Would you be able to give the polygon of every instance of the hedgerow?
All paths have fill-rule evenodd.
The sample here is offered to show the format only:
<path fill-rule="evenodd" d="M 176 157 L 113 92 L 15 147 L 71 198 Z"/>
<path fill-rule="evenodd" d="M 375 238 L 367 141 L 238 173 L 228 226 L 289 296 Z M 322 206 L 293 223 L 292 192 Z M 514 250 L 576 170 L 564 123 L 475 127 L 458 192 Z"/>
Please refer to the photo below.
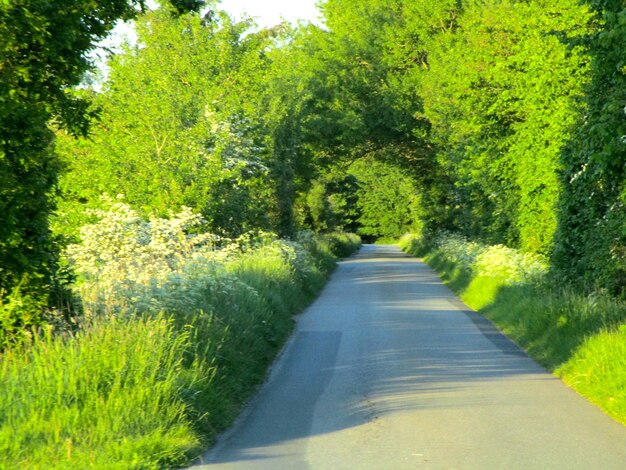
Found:
<path fill-rule="evenodd" d="M 323 285 L 327 274 L 332 270 L 337 253 L 347 254 L 360 244 L 354 236 L 335 234 L 321 236 L 303 232 L 297 240 L 281 240 L 268 232 L 229 240 L 194 232 L 203 221 L 188 208 L 168 219 L 143 220 L 126 203 L 111 201 L 108 209 L 97 212 L 98 220 L 82 229 L 83 243 L 68 248 L 68 254 L 80 277 L 75 289 L 83 303 L 84 314 L 77 330 L 60 334 L 47 327 L 22 347 L 9 349 L 0 358 L 0 451 L 3 468 L 121 468 L 171 468 L 189 464 L 235 416 L 265 375 L 265 370 L 293 328 L 293 315 L 305 307 Z"/>

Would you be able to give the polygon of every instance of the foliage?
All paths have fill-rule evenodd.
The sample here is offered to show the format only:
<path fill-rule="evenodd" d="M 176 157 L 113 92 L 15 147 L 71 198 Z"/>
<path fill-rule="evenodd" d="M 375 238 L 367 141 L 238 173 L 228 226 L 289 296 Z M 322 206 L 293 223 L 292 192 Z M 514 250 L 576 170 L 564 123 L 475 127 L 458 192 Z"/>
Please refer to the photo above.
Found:
<path fill-rule="evenodd" d="M 422 214 L 421 199 L 415 188 L 414 180 L 405 174 L 402 170 L 391 164 L 370 159 L 363 159 L 354 163 L 349 170 L 356 178 L 358 186 L 356 193 L 356 205 L 359 210 L 359 216 L 357 220 L 359 234 L 373 238 L 397 239 L 404 233 L 419 228 L 419 221 Z"/>
<path fill-rule="evenodd" d="M 532 254 L 520 252 L 502 245 L 495 245 L 483 249 L 476 257 L 473 268 L 477 276 L 502 278 L 507 283 L 527 283 L 540 281 L 546 274 L 548 270 L 548 266 L 543 259 L 538 256 Z"/>
<path fill-rule="evenodd" d="M 146 14 L 137 23 L 139 44 L 111 60 L 109 79 L 94 100 L 100 111 L 100 120 L 92 129 L 91 136 L 77 141 L 66 135 L 61 136 L 60 150 L 69 169 L 60 182 L 64 195 L 56 225 L 59 231 L 76 236 L 76 228 L 89 220 L 83 215 L 85 208 L 98 208 L 102 192 L 113 195 L 124 194 L 127 200 L 146 214 L 166 215 L 169 211 L 188 206 L 201 213 L 213 231 L 230 235 L 238 235 L 251 228 L 265 225 L 266 191 L 260 184 L 267 174 L 262 137 L 246 114 L 245 100 L 252 90 L 249 82 L 264 62 L 259 56 L 259 42 L 256 36 L 242 37 L 249 23 L 234 23 L 225 15 L 216 16 L 211 22 L 196 14 L 185 14 L 172 17 L 167 10 L 160 9 Z"/>
<path fill-rule="evenodd" d="M 57 265 L 58 247 L 49 230 L 48 217 L 54 208 L 52 198 L 61 164 L 54 152 L 53 134 L 47 126 L 51 119 L 74 134 L 85 133 L 90 115 L 86 100 L 77 98 L 71 91 L 71 87 L 78 85 L 83 75 L 91 66 L 86 54 L 111 30 L 118 19 L 127 19 L 136 16 L 136 7 L 143 5 L 143 0 L 117 0 L 111 1 L 71 0 L 60 7 L 56 3 L 24 0 L 0 2 L 0 101 L 2 108 L 0 115 L 0 209 L 2 216 L 0 227 L 0 292 L 15 299 L 17 287 L 26 297 L 46 300 L 50 294 Z M 26 315 L 31 316 L 41 315 L 40 309 L 34 307 Z"/>
<path fill-rule="evenodd" d="M 188 265 L 205 263 L 215 250 L 215 244 L 220 238 L 207 234 L 194 234 L 188 233 L 202 223 L 201 216 L 186 208 L 178 214 L 171 214 L 169 219 L 153 218 L 146 222 L 126 203 L 109 201 L 109 209 L 93 211 L 98 221 L 81 228 L 81 243 L 68 246 L 67 253 L 74 268 L 82 278 L 77 287 L 82 293 L 81 297 L 88 311 L 98 310 L 99 303 L 105 299 L 110 309 L 120 299 L 137 298 L 140 289 L 158 288 L 170 279 L 192 269 Z M 145 294 L 146 302 L 151 299 L 149 290 Z M 227 256 L 227 252 L 221 250 L 220 257 Z"/>
<path fill-rule="evenodd" d="M 577 288 L 586 290 L 605 289 L 614 294 L 623 296 L 626 283 L 626 266 L 624 255 L 625 236 L 624 223 L 625 218 L 624 201 L 626 193 L 624 182 L 624 150 L 626 130 L 626 116 L 624 112 L 626 81 L 626 70 L 623 66 L 623 50 L 625 46 L 625 27 L 626 9 L 621 2 L 591 0 L 587 2 L 596 15 L 596 27 L 587 37 L 585 43 L 588 48 L 591 59 L 590 81 L 585 88 L 585 115 L 561 157 L 563 169 L 561 181 L 564 191 L 559 208 L 559 227 L 555 238 L 554 263 L 556 270 L 565 281 L 575 284 Z"/>
<path fill-rule="evenodd" d="M 423 152 L 420 134 L 428 124 L 415 118 L 415 111 L 421 110 L 421 99 L 410 71 L 416 49 L 420 49 L 420 40 L 406 21 L 406 11 L 411 9 L 410 2 L 370 0 L 328 0 L 321 5 L 329 32 L 326 36 L 326 87 L 334 87 L 326 92 L 335 99 L 335 107 L 342 106 L 343 116 L 340 125 L 345 123 L 346 116 L 352 119 L 346 123 L 352 127 L 345 129 L 345 140 L 354 142 L 353 149 L 347 150 L 354 155 L 367 154 L 376 149 L 398 147 L 396 157 L 409 159 Z"/>
<path fill-rule="evenodd" d="M 433 123 L 433 137 L 439 147 L 438 160 L 447 174 L 452 175 L 454 185 L 447 185 L 455 212 L 455 229 L 473 238 L 480 238 L 491 243 L 506 243 L 532 252 L 549 253 L 556 224 L 556 204 L 559 193 L 557 174 L 559 154 L 577 120 L 580 99 L 586 79 L 587 63 L 583 47 L 570 45 L 585 33 L 589 14 L 586 8 L 571 0 L 555 2 L 498 2 L 490 5 L 468 2 L 456 19 L 454 27 L 437 35 L 430 44 L 428 59 L 429 69 L 423 76 L 424 115 Z"/>
<path fill-rule="evenodd" d="M 0 352 L 8 347 L 22 344 L 31 338 L 33 330 L 41 325 L 44 321 L 42 313 L 47 306 L 45 301 L 29 292 L 22 292 L 22 286 L 18 283 L 8 295 L 3 295 L 0 299 Z"/>
<path fill-rule="evenodd" d="M 422 257 L 431 250 L 433 246 L 430 237 L 426 236 L 424 232 L 415 232 L 413 233 L 406 233 L 401 236 L 398 241 L 399 247 L 405 252 L 417 257 Z"/>
<path fill-rule="evenodd" d="M 413 182 L 420 195 L 419 220 L 432 230 L 451 229 L 489 243 L 498 243 L 545 255 L 550 254 L 557 223 L 557 205 L 561 189 L 558 177 L 560 154 L 583 113 L 581 103 L 589 76 L 589 61 L 583 39 L 594 26 L 589 8 L 571 0 L 485 3 L 468 1 L 416 2 L 365 0 L 329 0 L 321 5 L 329 32 L 310 34 L 309 41 L 317 44 L 313 60 L 322 68 L 311 80 L 316 117 L 307 121 L 318 126 L 330 119 L 335 125 L 334 139 L 318 139 L 318 153 L 358 159 L 368 155 L 387 162 L 393 161 Z M 327 209 L 317 197 L 318 213 Z M 383 212 L 374 213 L 372 223 L 377 223 Z M 318 184 L 312 194 L 323 194 Z"/>
<path fill-rule="evenodd" d="M 272 32 L 276 42 L 283 43 L 283 47 L 270 47 L 265 54 L 269 62 L 265 77 L 265 87 L 254 102 L 256 106 L 256 120 L 263 123 L 268 156 L 269 178 L 269 192 L 272 201 L 270 206 L 271 218 L 274 230 L 282 236 L 293 237 L 297 228 L 295 220 L 294 207 L 297 193 L 312 175 L 311 162 L 311 153 L 304 142 L 307 128 L 304 123 L 310 103 L 310 94 L 307 88 L 311 62 L 308 58 L 307 49 L 302 42 L 307 33 L 281 29 Z"/>
<path fill-rule="evenodd" d="M 337 127 L 346 130 L 342 141 L 354 143 L 352 157 L 375 153 L 381 145 L 388 153 L 394 140 L 401 140 L 409 158 L 405 158 L 420 194 L 422 210 L 419 218 L 429 231 L 452 230 L 488 244 L 500 244 L 551 257 L 555 275 L 585 291 L 604 290 L 622 296 L 626 280 L 624 257 L 624 200 L 623 137 L 626 133 L 624 109 L 623 30 L 624 6 L 619 2 L 561 0 L 554 2 L 535 0 L 522 2 L 426 1 L 414 2 L 366 0 L 330 0 L 323 4 L 329 30 L 325 82 L 336 88 L 326 93 L 344 118 L 350 118 L 354 127 Z M 345 81 L 337 78 L 340 63 Z"/>
<path fill-rule="evenodd" d="M 539 256 L 523 252 L 500 245 L 486 245 L 476 242 L 469 241 L 461 235 L 447 232 L 442 232 L 427 244 L 419 239 L 424 235 L 404 235 L 400 247 L 409 250 L 429 246 L 437 255 L 456 267 L 469 272 L 475 277 L 496 278 L 502 285 L 525 284 L 533 284 L 540 283 L 545 277 L 548 271 L 548 264 Z"/>
<path fill-rule="evenodd" d="M 278 54 L 280 66 L 276 91 L 269 94 L 281 98 L 281 104 L 294 100 L 297 104 L 291 107 L 290 125 L 277 143 L 291 148 L 289 165 L 281 164 L 284 176 L 287 168 L 292 167 L 292 183 L 281 185 L 292 194 L 291 200 L 296 202 L 295 220 L 305 226 L 331 231 L 335 227 L 353 230 L 358 211 L 349 167 L 351 163 L 365 157 L 381 159 L 396 164 L 400 161 L 406 165 L 402 171 L 411 175 L 420 174 L 420 159 L 425 152 L 424 133 L 427 123 L 414 119 L 415 108 L 420 106 L 420 100 L 403 71 L 405 67 L 397 63 L 394 54 L 398 48 L 390 34 L 403 26 L 398 21 L 403 2 L 385 2 L 375 1 L 331 0 L 321 4 L 326 24 L 325 28 L 310 26 L 298 29 Z M 286 195 L 277 199 L 290 199 Z M 414 162 L 419 168 L 411 168 Z"/>
<path fill-rule="evenodd" d="M 311 231 L 302 231 L 298 233 L 297 241 L 301 244 L 318 260 L 318 265 L 321 270 L 325 272 L 330 270 L 332 266 L 332 259 L 337 257 L 341 258 L 349 256 L 360 248 L 361 244 L 361 240 L 358 235 L 351 233 L 337 232 L 318 235 Z"/>
<path fill-rule="evenodd" d="M 44 332 L 23 348 L 13 348 L 0 357 L 0 448 L 6 468 L 167 468 L 185 465 L 231 421 L 265 375 L 265 370 L 293 327 L 292 315 L 304 307 L 320 289 L 335 260 L 334 252 L 346 253 L 358 247 L 358 238 L 345 235 L 328 235 L 320 238 L 312 233 L 302 233 L 296 241 L 279 240 L 270 234 L 248 235 L 232 241 L 194 232 L 201 218 L 187 209 L 167 219 L 142 220 L 126 203 L 109 201 L 110 209 L 97 212 L 98 220 L 83 229 L 83 243 L 68 249 L 82 280 L 77 288 L 83 299 L 87 316 L 76 335 L 59 336 Z"/>
<path fill-rule="evenodd" d="M 357 191 L 358 181 L 354 175 L 330 171 L 317 179 L 312 181 L 311 186 L 304 196 L 296 204 L 296 210 L 299 216 L 299 225 L 311 227 L 317 233 L 324 233 L 345 230 L 356 232 L 358 225 Z"/>
<path fill-rule="evenodd" d="M 228 297 L 246 289 L 237 278 L 230 275 L 226 267 L 250 250 L 270 264 L 275 257 L 279 265 L 294 266 L 303 283 L 308 275 L 314 276 L 320 272 L 309 272 L 310 266 L 314 265 L 307 252 L 299 243 L 278 241 L 274 235 L 269 233 L 247 234 L 236 239 L 226 239 L 207 233 L 192 233 L 202 221 L 201 216 L 186 208 L 178 214 L 171 213 L 168 219 L 153 218 L 145 222 L 127 203 L 110 201 L 108 210 L 95 211 L 100 220 L 81 228 L 82 243 L 69 246 L 67 253 L 81 280 L 76 286 L 88 315 L 111 314 L 122 312 L 150 312 L 188 310 L 186 303 L 193 301 L 211 311 L 220 309 L 220 302 L 228 302 Z"/>

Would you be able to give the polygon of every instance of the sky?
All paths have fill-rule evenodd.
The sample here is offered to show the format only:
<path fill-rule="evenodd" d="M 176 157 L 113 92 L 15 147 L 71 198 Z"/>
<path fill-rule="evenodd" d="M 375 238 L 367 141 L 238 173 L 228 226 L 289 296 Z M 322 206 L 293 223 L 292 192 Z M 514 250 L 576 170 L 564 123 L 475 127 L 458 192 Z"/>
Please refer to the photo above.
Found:
<path fill-rule="evenodd" d="M 318 11 L 315 5 L 317 0 L 220 0 L 218 8 L 227 12 L 236 19 L 240 19 L 245 13 L 254 19 L 260 27 L 270 27 L 280 23 L 284 19 L 294 23 L 300 19 L 320 24 Z M 101 45 L 119 51 L 119 45 L 126 36 L 132 40 L 134 36 L 131 24 L 120 22 L 110 37 L 102 41 Z M 149 6 L 154 7 L 154 2 L 147 1 Z M 97 51 L 95 55 L 101 55 Z"/>
<path fill-rule="evenodd" d="M 260 27 L 270 27 L 280 23 L 284 19 L 294 23 L 300 19 L 320 24 L 318 11 L 315 4 L 318 0 L 220 0 L 218 8 L 225 11 L 236 19 L 240 19 L 244 13 L 253 18 Z M 100 46 L 116 52 L 120 52 L 120 45 L 125 37 L 132 41 L 135 36 L 131 24 L 127 23 L 119 23 L 110 37 L 101 42 Z M 106 76 L 107 70 L 105 63 L 106 51 L 99 47 L 91 54 L 102 74 Z M 152 5 L 149 0 L 148 5 Z"/>
<path fill-rule="evenodd" d="M 242 13 L 246 12 L 249 16 L 253 17 L 260 26 L 265 27 L 273 26 L 281 22 L 281 17 L 291 22 L 295 22 L 299 19 L 313 22 L 317 22 L 319 14 L 315 4 L 317 0 L 221 0 L 219 8 L 226 11 L 237 18 L 241 18 Z"/>

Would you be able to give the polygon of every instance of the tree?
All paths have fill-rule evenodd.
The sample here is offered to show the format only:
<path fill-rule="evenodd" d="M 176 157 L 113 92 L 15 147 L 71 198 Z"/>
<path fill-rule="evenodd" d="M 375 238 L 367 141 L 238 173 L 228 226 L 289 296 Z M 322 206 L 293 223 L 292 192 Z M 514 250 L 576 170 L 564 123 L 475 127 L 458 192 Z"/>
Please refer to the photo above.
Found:
<path fill-rule="evenodd" d="M 6 293 L 21 283 L 21 288 L 26 290 L 25 281 L 34 289 L 42 291 L 41 296 L 46 297 L 45 287 L 49 285 L 56 263 L 56 247 L 48 227 L 48 216 L 54 208 L 51 196 L 54 191 L 60 166 L 54 151 L 53 134 L 48 125 L 51 119 L 72 134 L 85 134 L 91 114 L 86 101 L 75 96 L 71 91 L 91 66 L 87 53 L 108 34 L 118 19 L 130 19 L 137 15 L 136 7 L 143 7 L 143 0 L 68 0 L 60 7 L 57 2 L 26 0 L 0 1 L 0 100 L 2 111 L 0 115 L 0 209 L 2 216 L 0 227 L 0 292 Z"/>
<path fill-rule="evenodd" d="M 561 184 L 564 190 L 559 207 L 559 221 L 553 258 L 556 271 L 563 280 L 573 283 L 580 290 L 602 289 L 622 296 L 626 295 L 626 183 L 626 136 L 626 69 L 623 58 L 626 45 L 626 8 L 623 2 L 612 0 L 589 0 L 586 2 L 594 13 L 594 26 L 580 43 L 587 47 L 591 60 L 590 79 L 586 86 L 584 99 L 585 109 L 576 129 L 561 158 L 562 167 Z"/>
<path fill-rule="evenodd" d="M 258 76 L 265 68 L 263 57 L 259 54 L 263 41 L 254 35 L 243 36 L 250 23 L 234 23 L 223 13 L 208 20 L 195 13 L 172 15 L 172 9 L 163 8 L 146 14 L 137 22 L 138 46 L 130 47 L 110 62 L 110 77 L 94 100 L 100 111 L 100 119 L 93 127 L 89 137 L 76 141 L 66 136 L 60 140 L 63 158 L 70 170 L 62 179 L 65 200 L 61 202 L 62 215 L 70 220 L 57 219 L 59 229 L 73 234 L 86 219 L 84 208 L 99 206 L 101 193 L 124 194 L 126 201 L 146 214 L 165 216 L 170 210 L 188 206 L 203 214 L 210 230 L 225 235 L 238 235 L 248 229 L 264 225 L 266 206 L 263 190 L 258 183 L 269 172 L 265 162 L 264 134 L 255 121 L 251 121 L 247 101 L 256 99 Z"/>
<path fill-rule="evenodd" d="M 358 233 L 372 239 L 396 239 L 406 233 L 420 230 L 422 211 L 421 199 L 417 191 L 415 182 L 398 167 L 369 158 L 360 160 L 351 166 L 350 171 L 357 179 L 358 189 L 356 193 L 357 199 L 356 203 L 359 210 L 358 227 Z"/>
<path fill-rule="evenodd" d="M 420 68 L 419 60 L 422 46 L 421 38 L 409 31 L 405 18 L 407 3 L 399 0 L 386 1 L 376 0 L 327 0 L 321 7 L 329 30 L 321 43 L 321 54 L 324 72 L 318 78 L 326 96 L 326 107 L 340 109 L 343 115 L 339 121 L 346 144 L 345 152 L 352 157 L 365 155 L 379 149 L 393 146 L 399 150 L 399 157 L 419 162 L 426 146 L 424 138 L 428 123 L 416 118 L 416 113 L 421 111 L 421 101 L 414 77 L 415 68 Z"/>
<path fill-rule="evenodd" d="M 63 129 L 73 136 L 86 135 L 91 120 L 98 112 L 89 106 L 89 97 L 73 91 L 93 65 L 87 55 L 111 30 L 117 21 L 135 18 L 144 5 L 144 0 L 70 0 L 63 2 L 23 0 L 0 0 L 0 209 L 2 216 L 0 227 L 0 349 L 29 336 L 32 328 L 42 323 L 51 306 L 61 309 L 66 320 L 74 313 L 67 292 L 68 277 L 59 264 L 59 240 L 50 233 L 49 218 L 55 208 L 54 196 L 57 191 L 57 180 L 62 167 L 55 150 L 54 130 Z"/>
<path fill-rule="evenodd" d="M 573 1 L 547 2 L 539 0 L 530 2 L 505 2 L 488 5 L 468 3 L 456 20 L 455 27 L 438 35 L 432 44 L 428 58 L 429 70 L 423 77 L 422 93 L 425 101 L 425 115 L 433 125 L 432 136 L 438 146 L 438 160 L 444 169 L 454 180 L 453 192 L 457 206 L 456 226 L 467 235 L 488 241 L 519 246 L 527 251 L 549 253 L 556 225 L 560 185 L 558 180 L 559 156 L 578 118 L 588 64 L 583 48 L 575 44 L 588 30 L 589 10 Z"/>
<path fill-rule="evenodd" d="M 296 204 L 300 218 L 300 225 L 321 233 L 339 231 L 344 231 L 356 233 L 359 227 L 359 211 L 357 205 L 357 193 L 359 186 L 357 178 L 352 174 L 346 173 L 345 169 L 341 166 L 328 169 L 312 181 L 309 189 Z"/>

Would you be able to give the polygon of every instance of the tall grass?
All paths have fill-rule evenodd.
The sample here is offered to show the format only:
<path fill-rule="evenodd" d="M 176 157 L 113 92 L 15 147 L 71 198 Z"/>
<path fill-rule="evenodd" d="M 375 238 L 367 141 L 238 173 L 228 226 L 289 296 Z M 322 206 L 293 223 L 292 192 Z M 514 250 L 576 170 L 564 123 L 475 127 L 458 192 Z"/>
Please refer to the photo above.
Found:
<path fill-rule="evenodd" d="M 512 264 L 511 255 L 519 260 L 524 254 L 500 250 L 501 264 L 496 258 L 492 259 L 492 268 L 463 262 L 457 251 L 463 251 L 463 242 L 452 250 L 435 237 L 428 240 L 418 236 L 406 235 L 400 245 L 405 251 L 424 258 L 460 296 L 465 303 L 491 320 L 535 359 L 580 393 L 588 398 L 621 423 L 626 424 L 626 303 L 605 294 L 582 295 L 565 286 L 557 285 L 536 266 L 533 257 L 522 263 L 513 263 L 527 268 L 527 273 L 519 278 L 524 282 L 512 282 L 506 267 Z M 477 247 L 470 245 L 465 253 L 467 260 Z"/>
<path fill-rule="evenodd" d="M 150 319 L 118 320 L 111 318 L 99 320 L 73 338 L 53 338 L 48 334 L 36 339 L 27 351 L 6 353 L 0 361 L 0 452 L 3 468 L 156 468 L 184 463 L 186 455 L 198 450 L 201 442 L 187 414 L 187 406 L 180 393 L 212 379 L 212 372 L 206 363 L 183 369 L 185 351 L 190 345 L 190 333 L 175 332 L 164 316 Z M 152 455 L 148 461 L 144 455 Z"/>
<path fill-rule="evenodd" d="M 179 467 L 190 462 L 230 423 L 264 377 L 267 367 L 293 328 L 292 315 L 305 307 L 320 289 L 334 265 L 337 253 L 346 254 L 358 248 L 359 240 L 351 236 L 302 234 L 299 241 L 285 241 L 266 236 L 211 252 L 211 256 L 183 255 L 170 249 L 164 251 L 167 260 L 158 259 L 158 252 L 142 248 L 151 242 L 143 225 L 141 242 L 125 253 L 137 253 L 144 259 L 156 259 L 157 275 L 146 276 L 135 266 L 136 277 L 116 278 L 123 266 L 103 265 L 104 256 L 93 258 L 100 277 L 85 271 L 79 291 L 87 300 L 85 319 L 76 334 L 53 335 L 49 330 L 37 335 L 26 345 L 7 350 L 0 357 L 0 467 L 4 469 L 101 469 L 158 469 Z M 135 243 L 129 228 L 123 228 L 131 246 Z M 180 233 L 174 233 L 170 245 L 180 238 Z M 128 222 L 139 228 L 132 216 Z"/>

